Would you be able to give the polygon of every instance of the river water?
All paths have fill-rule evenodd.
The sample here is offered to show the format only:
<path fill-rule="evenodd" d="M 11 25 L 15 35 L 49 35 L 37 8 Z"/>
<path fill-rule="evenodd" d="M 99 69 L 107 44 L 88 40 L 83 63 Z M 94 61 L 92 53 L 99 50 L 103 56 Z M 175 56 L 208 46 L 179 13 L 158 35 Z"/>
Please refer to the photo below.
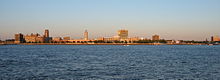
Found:
<path fill-rule="evenodd" d="M 160 79 L 165 80 L 175 79 L 186 80 L 202 80 L 206 79 L 211 80 L 220 80 L 220 46 L 194 45 L 133 45 L 129 46 L 115 45 L 0 45 L 0 79 L 19 79 L 21 80 L 26 79 L 30 80 L 35 79 L 43 79 L 52 80 L 56 79 L 58 80 L 62 79 L 85 80 L 143 80 L 156 80 Z"/>

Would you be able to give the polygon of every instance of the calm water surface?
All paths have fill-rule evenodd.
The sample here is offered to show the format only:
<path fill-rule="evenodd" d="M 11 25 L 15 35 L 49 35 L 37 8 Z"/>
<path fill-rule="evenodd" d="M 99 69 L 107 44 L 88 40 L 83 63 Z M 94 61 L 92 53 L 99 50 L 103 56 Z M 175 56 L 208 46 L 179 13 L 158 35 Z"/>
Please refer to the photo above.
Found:
<path fill-rule="evenodd" d="M 62 79 L 101 80 L 128 80 L 133 79 L 137 80 L 160 79 L 171 80 L 169 79 L 194 80 L 200 79 L 202 80 L 206 79 L 211 80 L 220 80 L 220 46 L 192 45 L 162 45 L 158 46 L 154 45 L 134 45 L 130 46 L 112 45 L 4 45 L 0 47 L 0 79 L 39 79 Z"/>

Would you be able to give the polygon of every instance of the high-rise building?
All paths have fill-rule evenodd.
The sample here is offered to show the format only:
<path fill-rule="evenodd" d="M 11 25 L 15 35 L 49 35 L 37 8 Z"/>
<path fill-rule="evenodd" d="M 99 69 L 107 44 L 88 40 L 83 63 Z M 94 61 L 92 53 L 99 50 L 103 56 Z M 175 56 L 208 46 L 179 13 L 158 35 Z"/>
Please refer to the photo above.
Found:
<path fill-rule="evenodd" d="M 158 35 L 153 35 L 152 38 L 152 40 L 160 40 L 160 36 Z"/>
<path fill-rule="evenodd" d="M 46 43 L 50 42 L 51 38 L 49 36 L 49 30 L 47 28 L 44 33 L 44 42 Z"/>
<path fill-rule="evenodd" d="M 118 35 L 120 38 L 121 39 L 128 39 L 128 30 L 118 30 Z"/>
<path fill-rule="evenodd" d="M 220 41 L 220 40 L 219 36 L 212 36 L 211 39 L 211 41 Z"/>
<path fill-rule="evenodd" d="M 20 34 L 15 34 L 15 43 L 23 43 L 25 41 L 24 38 L 23 34 L 19 33 Z"/>
<path fill-rule="evenodd" d="M 49 31 L 50 30 L 46 29 L 44 35 L 47 39 L 49 36 Z"/>
<path fill-rule="evenodd" d="M 88 40 L 88 32 L 89 31 L 85 30 L 84 35 L 84 40 Z"/>

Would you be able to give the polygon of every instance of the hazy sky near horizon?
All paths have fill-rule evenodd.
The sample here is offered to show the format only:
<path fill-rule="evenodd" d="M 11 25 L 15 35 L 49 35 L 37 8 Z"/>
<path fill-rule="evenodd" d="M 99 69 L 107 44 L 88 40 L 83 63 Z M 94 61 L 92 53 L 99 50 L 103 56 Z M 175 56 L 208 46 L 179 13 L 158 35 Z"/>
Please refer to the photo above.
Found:
<path fill-rule="evenodd" d="M 104 36 L 109 37 L 116 35 L 116 31 L 120 29 L 125 29 L 129 30 L 129 36 L 134 37 L 136 36 L 150 38 L 153 34 L 157 34 L 166 39 L 173 39 L 180 40 L 178 39 L 189 40 L 205 40 L 206 38 L 210 39 L 210 36 L 215 35 L 220 35 L 220 0 L 0 0 L 0 39 L 13 38 L 15 33 L 24 33 L 22 34 L 38 33 L 43 34 L 44 29 L 49 29 L 51 37 L 60 37 L 69 36 L 72 38 L 77 39 L 82 38 L 84 30 L 87 29 L 89 32 L 90 38 L 96 38 Z"/>

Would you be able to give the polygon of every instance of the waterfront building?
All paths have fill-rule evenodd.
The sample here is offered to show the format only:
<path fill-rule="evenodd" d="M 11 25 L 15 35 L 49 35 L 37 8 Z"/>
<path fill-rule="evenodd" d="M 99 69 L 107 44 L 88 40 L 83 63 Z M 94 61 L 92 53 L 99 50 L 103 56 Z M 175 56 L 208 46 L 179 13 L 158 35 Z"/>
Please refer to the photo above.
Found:
<path fill-rule="evenodd" d="M 84 35 L 84 40 L 88 40 L 88 32 L 89 31 L 85 30 Z"/>
<path fill-rule="evenodd" d="M 77 43 L 83 43 L 94 42 L 96 40 L 84 40 L 78 39 L 80 40 L 74 39 L 76 40 L 67 40 L 68 42 Z"/>
<path fill-rule="evenodd" d="M 132 41 L 137 41 L 142 40 L 138 37 L 131 37 L 133 38 L 129 38 L 129 40 L 128 41 L 134 42 Z"/>
<path fill-rule="evenodd" d="M 49 30 L 46 29 L 43 36 L 39 36 L 41 35 L 37 33 L 36 34 L 30 33 L 32 34 L 21 37 L 23 36 L 20 34 L 15 34 L 15 42 L 18 43 L 23 42 L 32 43 L 46 43 L 50 41 L 51 39 L 49 36 Z M 20 42 L 19 41 L 20 39 Z"/>
<path fill-rule="evenodd" d="M 49 37 L 49 31 L 50 30 L 46 29 L 44 35 L 46 38 Z"/>
<path fill-rule="evenodd" d="M 70 37 L 63 37 L 63 40 L 70 40 Z"/>
<path fill-rule="evenodd" d="M 113 41 L 113 38 L 109 37 L 102 37 L 97 39 L 99 41 L 109 42 L 107 41 Z"/>
<path fill-rule="evenodd" d="M 100 37 L 102 38 L 98 38 L 97 41 L 112 42 L 117 41 L 119 40 L 113 37 Z"/>
<path fill-rule="evenodd" d="M 118 30 L 118 36 L 121 38 L 119 39 L 125 40 L 123 39 L 128 39 L 128 30 Z"/>
<path fill-rule="evenodd" d="M 220 41 L 220 37 L 218 36 L 212 36 L 211 39 L 211 41 Z"/>
<path fill-rule="evenodd" d="M 97 39 L 98 41 L 111 42 L 118 42 L 116 41 L 125 42 L 131 42 L 141 40 L 137 37 L 128 38 L 126 39 L 122 39 L 120 40 L 118 36 L 113 36 L 115 37 L 102 37 Z"/>
<path fill-rule="evenodd" d="M 62 38 L 60 37 L 53 37 L 52 40 L 54 42 L 62 42 Z"/>
<path fill-rule="evenodd" d="M 35 34 L 31 33 L 33 34 L 24 36 L 25 41 L 29 43 L 34 43 L 38 42 L 39 43 L 43 43 L 45 39 L 45 37 L 43 36 L 39 36 L 41 35 L 37 33 Z"/>
<path fill-rule="evenodd" d="M 98 41 L 104 41 L 104 37 L 100 37 L 100 38 L 95 39 Z"/>
<path fill-rule="evenodd" d="M 167 44 L 174 44 L 175 42 L 175 40 L 166 40 Z"/>
<path fill-rule="evenodd" d="M 15 34 L 15 43 L 24 43 L 25 42 L 23 34 L 19 33 L 20 34 Z"/>
<path fill-rule="evenodd" d="M 120 36 L 114 36 L 113 35 L 112 40 L 117 41 L 121 40 L 120 39 Z"/>
<path fill-rule="evenodd" d="M 152 38 L 152 40 L 160 40 L 160 36 L 158 35 L 153 35 Z"/>
<path fill-rule="evenodd" d="M 14 44 L 15 43 L 15 39 L 7 39 L 3 42 L 6 44 Z"/>
<path fill-rule="evenodd" d="M 49 36 L 49 30 L 47 28 L 44 33 L 44 37 L 43 35 L 44 39 L 45 44 L 46 43 L 50 42 L 51 38 Z"/>

